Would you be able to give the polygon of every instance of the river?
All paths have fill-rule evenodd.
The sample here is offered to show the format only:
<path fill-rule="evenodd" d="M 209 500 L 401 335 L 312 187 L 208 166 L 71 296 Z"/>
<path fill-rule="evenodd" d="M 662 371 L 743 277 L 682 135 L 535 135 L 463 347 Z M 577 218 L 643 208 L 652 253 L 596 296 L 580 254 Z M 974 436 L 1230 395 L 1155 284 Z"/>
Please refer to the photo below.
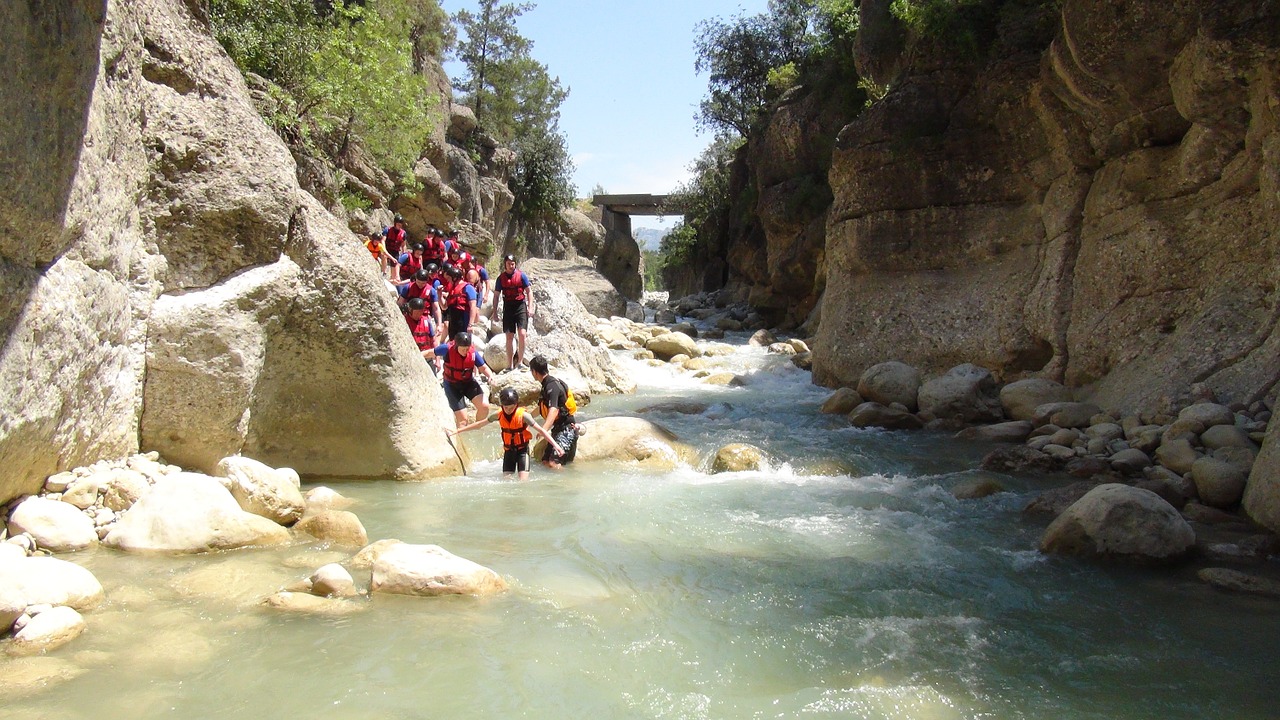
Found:
<path fill-rule="evenodd" d="M 617 466 L 573 466 L 558 475 L 537 468 L 530 483 L 505 482 L 496 459 L 476 461 L 471 476 L 430 483 L 327 483 L 353 499 L 371 538 L 434 544 L 495 569 L 510 581 L 511 591 L 491 599 L 374 597 L 363 613 L 337 618 L 286 615 L 257 607 L 257 600 L 347 554 L 313 545 L 180 558 L 135 556 L 101 549 L 72 556 L 100 578 L 108 595 L 81 638 L 43 658 L 0 661 L 0 675 L 55 665 L 69 679 L 0 704 L 2 717 L 110 720 L 117 718 L 890 718 L 936 720 L 971 718 L 1274 718 L 1280 694 L 1280 611 L 1275 603 L 1218 592 L 1196 581 L 1192 569 L 1150 570 L 1044 557 L 1035 551 L 1044 523 L 1020 515 L 1037 490 L 1063 481 L 1000 478 L 1010 491 L 981 500 L 957 501 L 948 489 L 974 474 L 986 447 L 954 441 L 947 434 L 857 430 L 816 410 L 828 394 L 784 359 L 746 346 L 716 362 L 749 376 L 747 387 L 710 387 L 679 371 L 627 361 L 641 387 L 634 396 L 598 397 L 580 413 L 587 419 L 676 402 L 706 405 L 645 413 L 707 454 L 731 441 L 756 443 L 776 459 L 767 471 L 710 475 L 696 467 L 655 475 Z M 464 436 L 475 458 L 497 458 L 497 431 L 490 428 Z"/>

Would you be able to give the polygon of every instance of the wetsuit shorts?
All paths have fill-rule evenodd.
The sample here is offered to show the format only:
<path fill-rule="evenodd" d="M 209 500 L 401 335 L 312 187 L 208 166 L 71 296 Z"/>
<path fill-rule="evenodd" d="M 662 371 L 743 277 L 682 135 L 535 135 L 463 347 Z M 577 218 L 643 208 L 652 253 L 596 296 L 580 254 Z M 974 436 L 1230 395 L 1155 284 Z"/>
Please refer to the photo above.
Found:
<path fill-rule="evenodd" d="M 503 310 L 503 329 L 504 333 L 513 333 L 520 329 L 527 329 L 528 323 L 527 302 L 523 300 L 516 301 L 504 301 Z"/>
<path fill-rule="evenodd" d="M 444 386 L 445 393 L 450 408 L 455 412 L 465 410 L 467 400 L 481 396 L 482 392 L 480 385 L 474 378 L 458 383 L 445 381 Z"/>
<path fill-rule="evenodd" d="M 574 423 L 569 422 L 557 429 L 553 428 L 552 435 L 561 448 L 565 449 L 565 454 L 557 458 L 555 449 L 548 443 L 543 453 L 542 462 L 556 461 L 562 465 L 566 465 L 573 461 L 576 454 L 576 449 L 578 438 Z"/>
<path fill-rule="evenodd" d="M 530 457 L 528 445 L 520 449 L 508 449 L 504 451 L 502 472 L 506 473 L 517 472 L 528 472 L 530 467 Z"/>
<path fill-rule="evenodd" d="M 451 338 L 457 334 L 468 330 L 470 314 L 469 310 L 451 309 L 446 310 L 445 320 L 448 325 L 448 337 Z"/>

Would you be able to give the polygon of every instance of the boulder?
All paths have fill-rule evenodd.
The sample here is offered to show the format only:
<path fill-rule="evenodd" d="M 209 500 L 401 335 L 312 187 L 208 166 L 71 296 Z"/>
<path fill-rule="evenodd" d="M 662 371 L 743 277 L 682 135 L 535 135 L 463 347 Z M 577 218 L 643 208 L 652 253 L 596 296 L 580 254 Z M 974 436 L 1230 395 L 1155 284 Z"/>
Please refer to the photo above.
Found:
<path fill-rule="evenodd" d="M 1093 417 L 1101 412 L 1097 406 L 1089 403 L 1065 402 L 1055 402 L 1038 406 L 1033 413 L 1032 422 L 1038 426 L 1049 424 L 1055 425 L 1061 428 L 1085 428 L 1091 425 Z"/>
<path fill-rule="evenodd" d="M 663 469 L 669 469 L 683 463 L 689 463 L 695 459 L 694 451 L 661 425 L 640 418 L 622 417 L 604 417 L 582 423 L 588 434 L 580 439 L 575 462 L 609 460 L 617 462 L 638 463 Z"/>
<path fill-rule="evenodd" d="M 120 512 L 129 509 L 150 487 L 150 483 L 144 474 L 135 470 L 122 468 L 109 470 L 94 477 L 104 489 L 103 498 L 104 506 L 116 512 Z"/>
<path fill-rule="evenodd" d="M 215 468 L 214 476 L 224 479 L 224 484 L 243 510 L 269 519 L 286 527 L 292 525 L 301 517 L 305 507 L 305 501 L 299 488 L 291 477 L 251 458 L 234 456 L 222 459 Z"/>
<path fill-rule="evenodd" d="M 923 428 L 923 424 L 918 417 L 909 412 L 896 408 L 886 406 L 877 402 L 864 402 L 856 407 L 848 416 L 851 426 L 863 428 L 881 428 L 893 430 L 917 430 Z"/>
<path fill-rule="evenodd" d="M 1218 425 L 1233 425 L 1235 421 L 1235 414 L 1229 407 L 1214 403 L 1198 403 L 1188 406 L 1179 412 L 1178 420 L 1198 422 L 1206 429 Z"/>
<path fill-rule="evenodd" d="M 921 374 L 919 370 L 902 362 L 890 361 L 871 366 L 863 372 L 857 384 L 857 391 L 864 399 L 887 406 L 898 402 L 912 412 L 918 407 L 917 397 L 921 382 Z"/>
<path fill-rule="evenodd" d="M 1249 433 L 1242 429 L 1233 425 L 1218 424 L 1207 428 L 1200 436 L 1200 442 L 1210 451 L 1228 447 L 1256 450 L 1256 446 L 1249 437 Z"/>
<path fill-rule="evenodd" d="M 1067 509 L 1101 484 L 1097 481 L 1083 480 L 1068 485 L 1043 491 L 1022 510 L 1025 515 L 1034 516 L 1041 515 L 1056 519 Z"/>
<path fill-rule="evenodd" d="M 1110 466 L 1120 472 L 1133 475 L 1141 474 L 1146 468 L 1152 465 L 1151 459 L 1140 450 L 1130 448 L 1115 454 L 1110 458 Z"/>
<path fill-rule="evenodd" d="M 986 470 L 1007 473 L 1038 473 L 1049 472 L 1058 468 L 1059 464 L 1051 457 L 1042 451 L 1028 446 L 999 447 L 987 454 L 981 462 L 981 467 Z"/>
<path fill-rule="evenodd" d="M 577 298 L 585 312 L 595 317 L 606 318 L 613 316 L 625 316 L 627 311 L 627 299 L 609 279 L 588 262 L 579 259 L 569 260 L 557 260 L 530 258 L 521 265 L 521 270 L 529 275 L 534 286 L 548 280 L 554 281 Z M 535 299 L 535 314 L 557 312 L 560 302 L 555 302 L 545 305 L 541 302 L 543 298 L 539 294 Z"/>
<path fill-rule="evenodd" d="M 1227 568 L 1211 567 L 1201 569 L 1196 573 L 1199 579 L 1213 586 L 1224 590 L 1280 599 L 1280 582 L 1274 579 Z"/>
<path fill-rule="evenodd" d="M 354 580 L 349 572 L 342 566 L 336 563 L 330 563 L 319 568 L 309 578 L 311 594 L 319 596 L 336 597 L 351 597 L 358 594 Z"/>
<path fill-rule="evenodd" d="M 749 444 L 735 443 L 721 447 L 715 454 L 712 460 L 710 473 L 754 471 L 762 469 L 765 465 L 766 455 L 761 449 Z"/>
<path fill-rule="evenodd" d="M 84 619 L 76 610 L 66 606 L 57 606 L 45 610 L 34 616 L 18 631 L 14 635 L 6 650 L 12 655 L 32 655 L 49 651 L 66 644 L 80 635 L 86 627 Z"/>
<path fill-rule="evenodd" d="M 1033 429 L 1032 423 L 1028 421 L 1021 421 L 1011 421 L 989 425 L 966 428 L 957 433 L 956 437 L 961 440 L 1009 443 L 1024 443 Z"/>
<path fill-rule="evenodd" d="M 1174 507 L 1151 491 L 1114 483 L 1097 486 L 1064 511 L 1046 530 L 1039 546 L 1042 552 L 1129 560 L 1139 562 L 1167 562 L 1183 557 L 1195 544 L 1195 532 Z"/>
<path fill-rule="evenodd" d="M 798 353 L 790 343 L 777 342 L 769 345 L 766 349 L 769 354 L 792 356 Z"/>
<path fill-rule="evenodd" d="M 1013 382 L 1001 388 L 999 395 L 1000 402 L 1006 414 L 1016 420 L 1032 420 L 1038 407 L 1051 403 L 1071 402 L 1072 398 L 1071 391 L 1061 384 L 1044 378 L 1031 378 Z"/>
<path fill-rule="evenodd" d="M 62 605 L 83 611 L 91 610 L 102 602 L 104 595 L 103 587 L 90 571 L 76 564 L 46 556 L 34 556 L 0 561 L 0 632 L 8 628 L 30 606 L 43 604 L 57 606 Z"/>
<path fill-rule="evenodd" d="M 1242 502 L 1242 506 L 1251 519 L 1273 532 L 1280 533 L 1280 421 L 1276 415 L 1270 420 L 1261 450 L 1251 470 Z"/>
<path fill-rule="evenodd" d="M 271 520 L 242 510 L 233 496 L 217 479 L 205 475 L 183 472 L 165 478 L 151 487 L 119 521 L 103 540 L 106 545 L 128 551 L 154 551 L 184 553 L 194 553 L 256 545 L 286 544 L 291 539 L 287 530 Z"/>
<path fill-rule="evenodd" d="M 371 592 L 421 596 L 435 596 L 452 594 L 491 595 L 503 592 L 507 589 L 507 582 L 493 570 L 452 554 L 438 546 L 400 543 L 386 548 L 373 562 Z"/>
<path fill-rule="evenodd" d="M 97 482 L 91 477 L 79 479 L 71 484 L 62 495 L 61 501 L 69 504 L 80 510 L 85 510 L 97 503 L 100 488 Z"/>
<path fill-rule="evenodd" d="M 846 415 L 859 405 L 863 403 L 864 399 L 854 389 L 846 387 L 840 387 L 821 405 L 820 412 L 827 414 L 839 414 Z"/>
<path fill-rule="evenodd" d="M 766 329 L 761 329 L 752 334 L 748 342 L 751 346 L 758 347 L 767 347 L 778 342 L 776 336 L 770 331 Z"/>
<path fill-rule="evenodd" d="M 31 535 L 38 547 L 55 552 L 68 552 L 86 548 L 99 543 L 93 520 L 76 507 L 70 504 L 41 497 L 29 497 L 18 505 L 11 513 L 8 524 L 8 532 L 12 535 L 27 533 Z"/>
<path fill-rule="evenodd" d="M 701 355 L 693 338 L 678 332 L 670 332 L 651 338 L 645 345 L 645 349 L 653 352 L 656 357 L 663 360 L 668 360 L 677 355 L 686 355 L 692 358 Z"/>
<path fill-rule="evenodd" d="M 293 527 L 321 541 L 347 547 L 363 547 L 369 543 L 366 531 L 359 519 L 354 513 L 341 510 L 325 510 L 304 517 Z"/>
<path fill-rule="evenodd" d="M 943 376 L 931 379 L 920 386 L 917 396 L 920 411 L 938 418 L 953 418 L 969 423 L 991 422 L 1002 418 L 1002 410 L 996 382 L 990 371 L 972 364 L 967 363 L 952 368 Z"/>
<path fill-rule="evenodd" d="M 1241 501 L 1249 475 L 1248 470 L 1237 464 L 1211 456 L 1206 456 L 1196 459 L 1190 468 L 1190 476 L 1195 485 L 1198 496 L 1205 505 L 1224 509 L 1233 507 Z"/>
<path fill-rule="evenodd" d="M 961 500 L 978 499 L 1005 491 L 1004 486 L 995 479 L 987 477 L 972 477 L 961 481 L 952 487 L 952 495 Z"/>
<path fill-rule="evenodd" d="M 304 514 L 316 514 L 324 510 L 340 510 L 351 506 L 355 502 L 332 489 L 324 486 L 319 486 L 309 490 L 304 497 L 305 505 Z"/>
<path fill-rule="evenodd" d="M 354 569 L 371 569 L 374 563 L 380 555 L 392 546 L 402 544 L 402 541 L 395 539 L 385 539 L 377 541 L 366 546 L 362 549 L 348 561 L 348 565 Z"/>
<path fill-rule="evenodd" d="M 1194 449 L 1189 441 L 1183 438 L 1171 439 L 1166 436 L 1156 451 L 1156 460 L 1165 467 L 1179 474 L 1189 473 L 1194 462 L 1198 459 L 1199 455 Z"/>

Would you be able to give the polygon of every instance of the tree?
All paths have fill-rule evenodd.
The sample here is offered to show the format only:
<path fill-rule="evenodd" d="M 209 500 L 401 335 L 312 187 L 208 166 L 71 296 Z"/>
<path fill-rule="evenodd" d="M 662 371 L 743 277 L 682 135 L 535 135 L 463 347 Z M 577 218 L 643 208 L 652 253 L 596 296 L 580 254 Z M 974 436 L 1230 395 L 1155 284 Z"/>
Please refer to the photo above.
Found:
<path fill-rule="evenodd" d="M 514 70 L 508 65 L 519 59 L 528 57 L 531 43 L 518 32 L 515 22 L 518 17 L 535 6 L 531 3 L 500 3 L 496 0 L 480 0 L 477 13 L 462 9 L 454 15 L 454 21 L 461 31 L 461 37 L 455 49 L 456 58 L 463 63 L 467 71 L 465 75 L 453 80 L 454 88 L 465 94 L 465 101 L 474 111 L 479 122 L 487 127 L 492 126 L 489 117 L 498 101 L 498 96 L 506 90 Z"/>
<path fill-rule="evenodd" d="M 516 139 L 513 145 L 517 159 L 509 185 L 515 197 L 512 213 L 527 222 L 545 220 L 558 214 L 561 208 L 571 205 L 576 194 L 571 179 L 573 164 L 568 154 L 565 137 L 555 129 L 545 128 L 533 130 Z"/>

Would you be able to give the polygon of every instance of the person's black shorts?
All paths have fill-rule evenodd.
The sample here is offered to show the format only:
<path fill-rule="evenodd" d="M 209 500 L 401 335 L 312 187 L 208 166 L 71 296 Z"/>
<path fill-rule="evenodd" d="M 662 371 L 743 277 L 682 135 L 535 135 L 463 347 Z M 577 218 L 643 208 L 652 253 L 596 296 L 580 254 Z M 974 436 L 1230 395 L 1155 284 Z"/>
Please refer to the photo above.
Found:
<path fill-rule="evenodd" d="M 454 411 L 465 410 L 467 400 L 481 396 L 483 392 L 479 384 L 474 378 L 461 383 L 445 382 L 444 388 L 449 407 Z"/>
<path fill-rule="evenodd" d="M 556 461 L 562 465 L 566 465 L 573 461 L 576 454 L 576 449 L 578 438 L 574 423 L 570 422 L 557 429 L 553 429 L 552 434 L 555 440 L 566 452 L 563 456 L 557 457 L 555 449 L 548 443 L 543 453 L 542 462 Z"/>
<path fill-rule="evenodd" d="M 530 467 L 530 458 L 528 445 L 523 448 L 516 450 L 505 450 L 503 457 L 503 464 L 502 471 L 505 473 L 518 472 L 528 472 Z"/>
<path fill-rule="evenodd" d="M 503 329 L 504 333 L 515 333 L 519 329 L 527 329 L 528 324 L 527 301 L 504 301 L 503 310 Z"/>
<path fill-rule="evenodd" d="M 464 310 L 448 309 L 444 318 L 448 326 L 448 339 L 452 339 L 457 333 L 467 331 L 469 327 L 469 322 L 470 314 L 468 310 Z"/>

